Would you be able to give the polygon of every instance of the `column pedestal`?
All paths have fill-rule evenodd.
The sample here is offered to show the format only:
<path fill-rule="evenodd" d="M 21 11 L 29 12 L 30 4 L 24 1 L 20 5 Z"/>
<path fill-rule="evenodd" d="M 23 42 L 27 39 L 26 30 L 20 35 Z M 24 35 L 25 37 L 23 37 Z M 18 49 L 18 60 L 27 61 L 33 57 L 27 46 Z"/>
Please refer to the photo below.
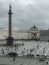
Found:
<path fill-rule="evenodd" d="M 7 46 L 13 46 L 14 42 L 14 38 L 12 37 L 8 37 L 7 40 Z"/>

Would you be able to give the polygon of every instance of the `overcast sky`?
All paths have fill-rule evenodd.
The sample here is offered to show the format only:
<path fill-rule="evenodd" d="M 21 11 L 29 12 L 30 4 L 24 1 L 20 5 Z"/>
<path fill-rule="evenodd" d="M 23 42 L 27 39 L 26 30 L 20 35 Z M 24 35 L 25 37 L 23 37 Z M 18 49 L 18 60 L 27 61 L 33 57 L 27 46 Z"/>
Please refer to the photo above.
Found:
<path fill-rule="evenodd" d="M 37 27 L 47 29 L 49 28 L 49 0 L 11 0 L 12 10 L 13 14 L 12 19 L 12 26 L 18 29 L 28 29 L 34 25 L 34 23 Z M 8 26 L 8 16 L 7 12 L 8 14 L 10 0 L 0 0 L 0 27 L 2 27 L 7 28 Z"/>

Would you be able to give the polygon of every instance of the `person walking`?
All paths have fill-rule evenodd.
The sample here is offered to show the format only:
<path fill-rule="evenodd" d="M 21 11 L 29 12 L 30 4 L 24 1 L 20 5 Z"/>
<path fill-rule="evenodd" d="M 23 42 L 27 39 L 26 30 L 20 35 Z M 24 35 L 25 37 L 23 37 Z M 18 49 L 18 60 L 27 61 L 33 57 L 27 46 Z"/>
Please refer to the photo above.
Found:
<path fill-rule="evenodd" d="M 4 53 L 4 49 L 2 47 L 1 51 L 3 55 Z"/>
<path fill-rule="evenodd" d="M 15 61 L 15 54 L 13 57 L 13 61 Z"/>

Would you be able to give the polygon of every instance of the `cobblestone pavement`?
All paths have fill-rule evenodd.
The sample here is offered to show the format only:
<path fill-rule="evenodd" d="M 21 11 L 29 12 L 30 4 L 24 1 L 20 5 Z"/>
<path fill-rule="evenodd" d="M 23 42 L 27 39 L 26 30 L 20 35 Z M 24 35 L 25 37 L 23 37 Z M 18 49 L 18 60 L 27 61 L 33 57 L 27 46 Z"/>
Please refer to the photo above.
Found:
<path fill-rule="evenodd" d="M 16 57 L 14 62 L 13 60 L 13 57 L 0 57 L 0 65 L 46 65 L 46 62 L 48 62 L 48 65 L 49 65 L 49 60 L 45 60 L 43 63 L 43 61 L 41 62 L 40 63 L 38 57 L 37 59 L 33 58 L 22 58 Z"/>

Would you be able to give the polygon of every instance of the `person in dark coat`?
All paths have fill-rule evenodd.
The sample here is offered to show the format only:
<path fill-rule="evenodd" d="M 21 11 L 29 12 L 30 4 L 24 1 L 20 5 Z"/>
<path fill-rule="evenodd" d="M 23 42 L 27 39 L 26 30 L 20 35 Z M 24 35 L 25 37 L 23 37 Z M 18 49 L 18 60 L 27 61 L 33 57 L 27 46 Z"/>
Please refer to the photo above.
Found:
<path fill-rule="evenodd" d="M 15 61 L 15 54 L 13 57 L 13 61 Z"/>
<path fill-rule="evenodd" d="M 1 51 L 3 55 L 4 53 L 4 49 L 2 47 Z"/>

